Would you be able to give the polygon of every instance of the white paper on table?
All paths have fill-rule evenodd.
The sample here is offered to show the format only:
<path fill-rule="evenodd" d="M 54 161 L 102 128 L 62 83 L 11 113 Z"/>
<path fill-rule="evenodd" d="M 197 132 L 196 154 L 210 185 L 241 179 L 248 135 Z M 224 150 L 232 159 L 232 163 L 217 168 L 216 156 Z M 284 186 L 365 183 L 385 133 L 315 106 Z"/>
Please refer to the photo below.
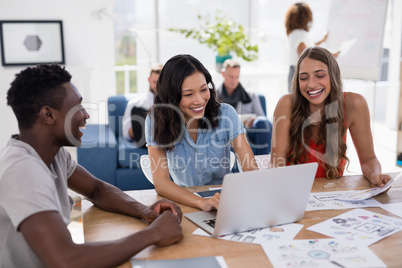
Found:
<path fill-rule="evenodd" d="M 273 267 L 313 267 L 317 268 L 322 267 L 379 267 L 386 267 L 385 263 L 378 257 L 366 246 L 361 246 L 351 245 L 347 242 L 340 241 L 335 239 L 319 239 L 315 240 L 302 240 L 278 241 L 262 244 L 262 248 L 268 257 Z"/>
<path fill-rule="evenodd" d="M 399 203 L 383 204 L 382 203 L 380 207 L 400 217 L 402 217 L 402 202 Z"/>
<path fill-rule="evenodd" d="M 355 209 L 329 219 L 315 225 L 309 227 L 308 230 L 313 231 L 348 242 L 358 245 L 368 246 L 401 230 L 402 230 L 402 219 L 387 216 L 362 209 Z"/>
<path fill-rule="evenodd" d="M 202 229 L 200 228 L 198 228 L 191 234 L 196 235 L 210 237 L 212 237 L 210 234 L 206 232 Z"/>
<path fill-rule="evenodd" d="M 368 189 L 351 191 L 349 194 L 340 196 L 336 198 L 335 199 L 347 201 L 355 201 L 367 199 L 377 195 L 387 190 L 391 187 L 394 182 L 402 176 L 402 173 L 400 173 L 394 178 L 393 178 L 389 181 L 387 183 L 384 187 L 376 187 Z"/>
<path fill-rule="evenodd" d="M 221 267 L 222 268 L 228 268 L 227 264 L 223 256 L 216 256 L 216 259 L 219 264 Z"/>
<path fill-rule="evenodd" d="M 347 195 L 354 191 L 344 191 L 322 192 L 314 192 L 310 194 L 305 210 L 308 211 L 322 210 L 335 209 L 359 208 L 366 207 L 378 207 L 382 205 L 381 203 L 376 200 L 371 198 L 365 200 L 353 201 L 342 201 L 337 199 L 342 196 Z"/>
<path fill-rule="evenodd" d="M 281 239 L 290 240 L 294 238 L 297 234 L 304 226 L 301 224 L 292 223 L 290 224 L 278 225 L 273 227 L 261 228 L 243 232 L 227 235 L 221 236 L 217 238 L 221 239 L 247 243 L 260 244 L 264 243 L 268 241 L 272 241 Z M 203 236 L 212 237 L 208 233 L 199 228 L 192 233 L 195 235 L 199 235 Z"/>
<path fill-rule="evenodd" d="M 227 268 L 227 264 L 223 256 L 206 256 L 204 257 L 198 257 L 175 259 L 149 260 L 143 260 L 135 259 L 134 257 L 130 260 L 132 268 L 158 268 L 162 267 L 167 268 L 188 267 L 197 268 L 211 267 L 218 268 Z"/>

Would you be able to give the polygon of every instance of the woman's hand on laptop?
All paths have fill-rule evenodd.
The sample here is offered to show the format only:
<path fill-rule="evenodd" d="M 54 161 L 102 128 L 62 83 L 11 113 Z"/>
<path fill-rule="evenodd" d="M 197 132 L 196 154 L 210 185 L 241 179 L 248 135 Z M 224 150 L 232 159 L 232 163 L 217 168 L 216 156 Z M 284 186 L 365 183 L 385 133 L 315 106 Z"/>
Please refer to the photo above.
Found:
<path fill-rule="evenodd" d="M 220 193 L 215 193 L 212 197 L 207 199 L 205 198 L 199 201 L 199 208 L 205 211 L 217 210 L 219 205 L 220 195 Z"/>

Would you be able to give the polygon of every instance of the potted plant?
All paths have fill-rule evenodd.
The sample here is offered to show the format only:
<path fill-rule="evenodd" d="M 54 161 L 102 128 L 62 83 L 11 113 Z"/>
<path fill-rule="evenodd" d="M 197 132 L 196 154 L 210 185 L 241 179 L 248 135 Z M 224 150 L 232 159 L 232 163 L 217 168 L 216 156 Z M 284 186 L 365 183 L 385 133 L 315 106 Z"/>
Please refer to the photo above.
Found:
<path fill-rule="evenodd" d="M 235 53 L 237 57 L 241 58 L 247 61 L 255 61 L 258 57 L 258 45 L 252 45 L 248 36 L 245 32 L 243 26 L 235 22 L 229 17 L 218 12 L 218 15 L 212 20 L 209 14 L 205 16 L 198 15 L 198 19 L 204 23 L 200 28 L 187 29 L 181 28 L 170 28 L 169 31 L 178 32 L 185 35 L 186 38 L 192 38 L 199 41 L 202 44 L 206 44 L 215 51 L 219 54 L 216 56 L 217 70 L 219 72 L 224 61 L 229 58 L 232 58 L 231 52 Z"/>

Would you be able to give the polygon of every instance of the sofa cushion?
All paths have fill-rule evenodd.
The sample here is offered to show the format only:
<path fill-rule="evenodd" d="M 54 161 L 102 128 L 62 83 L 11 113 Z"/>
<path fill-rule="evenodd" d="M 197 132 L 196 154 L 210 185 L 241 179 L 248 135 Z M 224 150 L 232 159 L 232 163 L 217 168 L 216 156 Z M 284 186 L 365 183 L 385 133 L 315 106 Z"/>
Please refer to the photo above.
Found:
<path fill-rule="evenodd" d="M 148 154 L 148 152 L 147 148 L 138 148 L 135 144 L 128 142 L 122 137 L 120 136 L 118 139 L 118 162 L 119 166 L 128 168 L 133 169 L 140 169 L 140 159 L 141 155 Z"/>
<path fill-rule="evenodd" d="M 84 135 L 81 137 L 82 145 L 77 148 L 77 162 L 85 168 L 96 177 L 114 185 L 116 185 L 115 176 L 115 172 L 117 168 L 117 141 L 112 130 L 110 129 L 108 125 L 92 125 L 88 124 L 82 131 Z"/>
<path fill-rule="evenodd" d="M 141 169 L 140 169 L 118 168 L 116 171 L 116 186 L 123 191 L 130 190 L 154 189 L 154 185 L 147 180 Z"/>
<path fill-rule="evenodd" d="M 122 126 L 122 121 L 126 106 L 127 106 L 128 100 L 125 95 L 115 95 L 117 96 L 112 96 L 108 98 L 108 115 L 109 127 L 111 128 L 115 135 L 117 137 L 121 136 Z"/>
<path fill-rule="evenodd" d="M 259 94 L 259 98 L 264 112 L 265 114 L 266 115 L 267 115 L 267 111 L 266 102 L 265 96 L 261 94 Z"/>

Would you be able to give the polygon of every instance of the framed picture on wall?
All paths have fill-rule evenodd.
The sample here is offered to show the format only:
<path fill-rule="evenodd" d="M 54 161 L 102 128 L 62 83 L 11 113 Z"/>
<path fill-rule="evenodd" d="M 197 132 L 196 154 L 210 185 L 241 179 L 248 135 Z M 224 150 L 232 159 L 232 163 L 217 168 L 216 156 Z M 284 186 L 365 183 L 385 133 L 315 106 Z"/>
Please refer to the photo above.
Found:
<path fill-rule="evenodd" d="M 0 27 L 1 52 L 2 66 L 34 65 L 50 63 L 65 64 L 63 38 L 63 34 L 62 21 L 47 20 L 41 21 L 28 21 L 6 20 L 0 20 Z"/>

